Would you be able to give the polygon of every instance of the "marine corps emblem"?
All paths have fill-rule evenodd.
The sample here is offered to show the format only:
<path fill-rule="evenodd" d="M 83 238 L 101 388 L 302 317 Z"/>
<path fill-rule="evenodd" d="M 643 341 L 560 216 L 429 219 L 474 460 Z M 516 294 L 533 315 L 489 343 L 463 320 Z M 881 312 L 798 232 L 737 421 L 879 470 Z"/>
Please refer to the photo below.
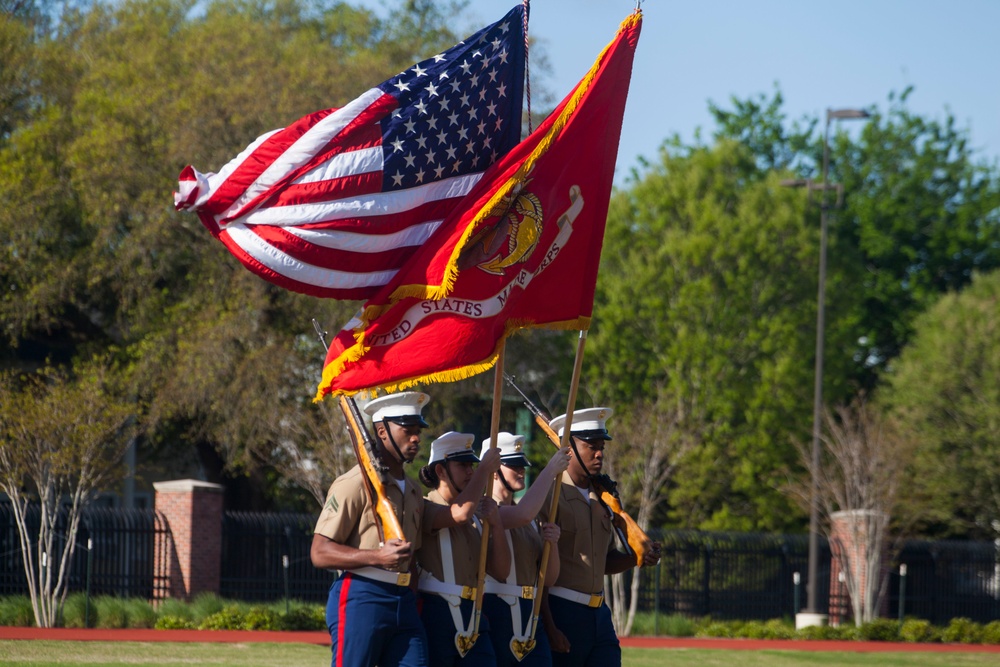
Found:
<path fill-rule="evenodd" d="M 475 234 L 462 253 L 459 265 L 462 270 L 475 266 L 488 273 L 495 275 L 504 275 L 507 268 L 527 261 L 538 244 L 543 228 L 543 212 L 539 198 L 523 188 L 531 181 L 527 181 L 522 185 L 516 186 L 487 213 L 490 218 L 497 217 L 498 221 L 489 225 Z"/>

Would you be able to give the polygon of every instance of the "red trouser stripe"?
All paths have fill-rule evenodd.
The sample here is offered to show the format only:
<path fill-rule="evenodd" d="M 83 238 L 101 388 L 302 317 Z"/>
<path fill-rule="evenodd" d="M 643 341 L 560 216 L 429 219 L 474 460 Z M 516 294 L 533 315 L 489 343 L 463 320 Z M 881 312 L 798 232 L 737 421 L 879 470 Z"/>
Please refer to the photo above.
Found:
<path fill-rule="evenodd" d="M 348 598 L 348 593 L 352 579 L 348 573 L 342 578 L 341 588 L 338 605 L 338 637 L 337 646 L 336 667 L 343 667 L 345 633 L 346 621 L 346 610 Z"/>

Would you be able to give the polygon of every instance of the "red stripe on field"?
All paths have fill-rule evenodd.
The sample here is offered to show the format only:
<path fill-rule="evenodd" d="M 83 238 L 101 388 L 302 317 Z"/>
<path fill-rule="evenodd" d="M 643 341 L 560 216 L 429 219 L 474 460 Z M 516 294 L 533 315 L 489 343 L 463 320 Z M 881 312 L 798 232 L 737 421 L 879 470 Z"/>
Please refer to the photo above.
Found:
<path fill-rule="evenodd" d="M 336 662 L 336 667 L 343 667 L 344 647 L 346 616 L 346 610 L 348 598 L 348 594 L 352 579 L 351 575 L 348 573 L 343 577 L 338 605 L 338 636 Z"/>
<path fill-rule="evenodd" d="M 303 643 L 329 646 L 331 637 L 327 632 L 281 631 L 110 629 L 39 628 L 0 626 L 0 640 L 129 641 L 143 642 L 212 643 Z M 619 639 L 623 647 L 635 648 L 769 650 L 848 652 L 867 652 L 1000 653 L 1000 645 L 932 644 L 911 643 L 819 640 L 767 640 L 694 638 L 628 637 Z"/>

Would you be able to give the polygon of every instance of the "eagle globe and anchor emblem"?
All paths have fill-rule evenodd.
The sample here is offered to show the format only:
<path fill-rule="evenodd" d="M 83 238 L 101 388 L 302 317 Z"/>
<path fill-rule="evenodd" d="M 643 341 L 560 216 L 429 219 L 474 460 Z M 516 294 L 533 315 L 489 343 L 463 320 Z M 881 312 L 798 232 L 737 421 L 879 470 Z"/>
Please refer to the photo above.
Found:
<path fill-rule="evenodd" d="M 541 202 L 537 196 L 526 191 L 529 180 L 516 186 L 487 212 L 487 218 L 499 218 L 498 222 L 488 226 L 474 234 L 462 252 L 458 267 L 462 270 L 475 266 L 487 273 L 494 275 L 504 275 L 508 268 L 527 261 L 537 246 L 543 232 L 543 212 Z"/>

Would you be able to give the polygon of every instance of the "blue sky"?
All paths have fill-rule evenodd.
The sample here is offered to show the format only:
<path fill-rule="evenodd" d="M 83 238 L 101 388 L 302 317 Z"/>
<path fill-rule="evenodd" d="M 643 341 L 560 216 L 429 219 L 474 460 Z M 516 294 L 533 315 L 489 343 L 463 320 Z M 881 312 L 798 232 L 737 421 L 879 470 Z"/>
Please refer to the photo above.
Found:
<path fill-rule="evenodd" d="M 1000 158 L 1000 0 L 842 0 L 823 3 L 803 0 L 648 0 L 642 3 L 644 17 L 623 125 L 616 178 L 619 186 L 640 155 L 653 158 L 662 140 L 676 132 L 689 141 L 700 126 L 707 137 L 713 128 L 707 105 L 709 99 L 726 107 L 731 96 L 745 97 L 772 93 L 776 84 L 781 88 L 790 120 L 809 114 L 821 116 L 826 108 L 887 106 L 889 92 L 914 87 L 907 106 L 916 113 L 943 121 L 950 110 L 984 160 L 995 162 Z M 538 40 L 553 69 L 550 77 L 532 71 L 533 86 L 545 85 L 559 100 L 571 90 L 634 7 L 634 0 L 532 0 L 529 34 Z M 455 28 L 465 34 L 499 18 L 518 0 L 472 0 Z M 365 0 L 361 4 L 377 7 L 380 0 Z"/>

